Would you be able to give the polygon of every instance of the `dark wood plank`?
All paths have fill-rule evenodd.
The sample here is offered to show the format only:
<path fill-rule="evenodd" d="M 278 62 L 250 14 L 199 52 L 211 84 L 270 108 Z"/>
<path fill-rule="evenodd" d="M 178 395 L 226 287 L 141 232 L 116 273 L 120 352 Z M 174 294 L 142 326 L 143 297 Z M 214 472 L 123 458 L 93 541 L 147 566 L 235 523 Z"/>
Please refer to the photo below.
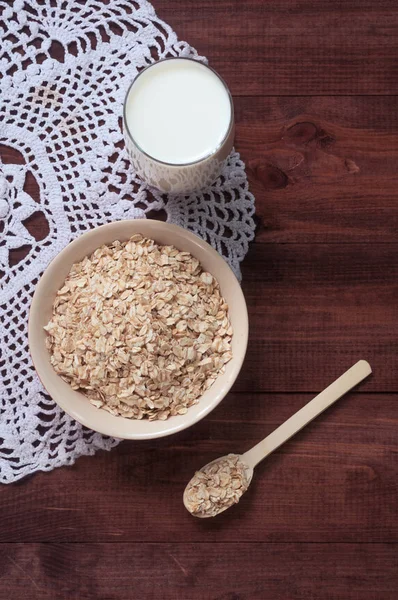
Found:
<path fill-rule="evenodd" d="M 124 442 L 111 452 L 81 459 L 73 466 L 34 476 L 0 490 L 0 541 L 104 542 L 109 541 L 250 542 L 398 542 L 397 469 L 396 461 L 398 416 L 398 396 L 351 393 L 329 410 L 268 459 L 258 468 L 251 488 L 239 505 L 215 519 L 203 520 L 195 519 L 188 514 L 182 504 L 182 491 L 195 470 L 218 456 L 246 450 L 274 429 L 309 400 L 309 395 L 254 395 L 230 394 L 211 415 L 191 429 L 170 438 L 145 442 Z"/>
<path fill-rule="evenodd" d="M 247 166 L 251 188 L 256 198 L 256 213 L 261 222 L 255 242 L 389 242 L 397 240 L 398 222 L 398 207 L 396 191 L 398 187 L 398 102 L 396 98 L 371 98 L 367 97 L 337 98 L 325 97 L 291 98 L 274 97 L 270 98 L 235 98 L 237 128 L 236 146 Z"/>
<path fill-rule="evenodd" d="M 73 600 L 160 600 L 287 600 L 356 600 L 365 598 L 369 600 L 395 600 L 398 592 L 397 582 L 398 554 L 396 545 L 320 544 L 223 544 L 129 544 L 112 543 L 108 544 L 44 544 L 30 545 L 10 544 L 0 546 L 0 600 L 27 598 L 31 600 L 56 600 L 62 598 Z"/>
<path fill-rule="evenodd" d="M 155 5 L 158 15 L 173 27 L 180 39 L 184 39 L 197 48 L 198 52 L 207 56 L 213 65 L 226 80 L 235 96 L 259 95 L 398 94 L 398 16 L 395 0 L 323 0 L 312 2 L 308 0 L 274 0 L 270 2 L 248 0 L 244 2 L 237 0 L 202 1 L 199 5 L 195 0 L 157 0 Z"/>
<path fill-rule="evenodd" d="M 235 389 L 242 391 L 318 391 L 361 357 L 370 360 L 375 374 L 365 384 L 363 389 L 370 391 L 398 391 L 398 373 L 396 367 L 398 344 L 398 245 L 388 244 L 254 244 L 243 264 L 243 288 L 249 308 L 250 334 L 247 356 Z"/>

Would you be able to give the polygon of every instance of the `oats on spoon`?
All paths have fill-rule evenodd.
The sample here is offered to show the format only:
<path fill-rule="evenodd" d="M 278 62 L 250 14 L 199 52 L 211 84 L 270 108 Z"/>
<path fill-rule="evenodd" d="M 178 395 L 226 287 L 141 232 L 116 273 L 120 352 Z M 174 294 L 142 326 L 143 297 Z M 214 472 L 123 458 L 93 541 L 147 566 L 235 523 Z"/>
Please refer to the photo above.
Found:
<path fill-rule="evenodd" d="M 214 461 L 208 464 L 195 474 L 189 483 L 184 494 L 184 502 L 186 507 L 193 515 L 204 518 L 215 516 L 239 501 L 240 498 L 247 489 L 249 484 L 248 467 L 242 461 L 240 456 L 235 454 L 230 454 Z"/>

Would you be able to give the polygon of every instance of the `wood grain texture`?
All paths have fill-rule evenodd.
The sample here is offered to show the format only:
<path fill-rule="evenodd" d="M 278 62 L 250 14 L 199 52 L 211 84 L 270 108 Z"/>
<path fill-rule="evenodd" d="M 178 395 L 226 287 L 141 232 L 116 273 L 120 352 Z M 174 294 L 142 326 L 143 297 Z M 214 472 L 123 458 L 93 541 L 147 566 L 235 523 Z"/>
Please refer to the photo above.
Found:
<path fill-rule="evenodd" d="M 398 48 L 396 42 L 398 31 L 397 9 L 395 0 L 381 0 L 377 3 L 372 0 L 318 0 L 314 2 L 307 0 L 228 0 L 218 1 L 208 0 L 198 3 L 194 0 L 168 0 L 156 3 L 157 13 L 178 32 L 180 39 L 186 39 L 201 53 L 211 59 L 211 63 L 229 83 L 234 96 L 366 94 L 389 95 L 398 93 Z"/>
<path fill-rule="evenodd" d="M 217 519 L 201 520 L 192 518 L 183 507 L 182 492 L 194 471 L 211 460 L 229 452 L 243 452 L 264 437 L 311 399 L 311 395 L 230 394 L 211 415 L 191 429 L 169 438 L 144 442 L 124 442 L 112 452 L 81 459 L 73 466 L 55 470 L 50 474 L 38 474 L 16 485 L 3 488 L 0 494 L 0 541 L 93 542 L 125 541 L 162 542 L 265 542 L 398 542 L 396 435 L 398 424 L 398 404 L 394 395 L 353 393 L 336 404 L 258 467 L 251 487 L 238 506 L 220 515 Z"/>
<path fill-rule="evenodd" d="M 398 373 L 395 367 L 398 347 L 397 325 L 398 309 L 398 244 L 263 244 L 254 244 L 243 265 L 243 287 L 248 305 L 250 326 L 249 345 L 246 359 L 235 389 L 242 391 L 314 391 L 323 389 L 325 383 L 332 381 L 360 358 L 369 359 L 375 374 L 364 385 L 363 389 L 375 391 L 396 391 L 398 387 Z"/>
<path fill-rule="evenodd" d="M 66 598 L 70 600 L 173 600 L 180 597 L 189 600 L 307 600 L 311 598 L 318 600 L 356 600 L 364 598 L 371 600 L 396 600 L 397 589 L 395 576 L 398 565 L 398 554 L 396 545 L 322 544 L 219 544 L 155 544 L 115 543 L 111 544 L 9 544 L 0 548 L 0 567 L 2 574 L 1 600 L 28 598 L 32 600 L 55 600 Z"/>
<path fill-rule="evenodd" d="M 341 98 L 303 97 L 293 98 L 274 97 L 270 98 L 237 98 L 235 102 L 237 127 L 236 146 L 247 166 L 251 188 L 255 195 L 257 217 L 261 221 L 255 242 L 388 242 L 397 241 L 398 221 L 398 207 L 396 191 L 398 187 L 398 104 L 396 98 L 345 97 Z"/>

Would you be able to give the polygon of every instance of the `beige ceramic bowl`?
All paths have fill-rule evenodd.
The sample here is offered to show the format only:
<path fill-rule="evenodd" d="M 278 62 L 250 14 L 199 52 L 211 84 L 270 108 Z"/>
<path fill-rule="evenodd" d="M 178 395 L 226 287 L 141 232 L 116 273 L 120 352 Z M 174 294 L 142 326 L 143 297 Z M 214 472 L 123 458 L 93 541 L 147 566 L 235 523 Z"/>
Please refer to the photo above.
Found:
<path fill-rule="evenodd" d="M 201 419 L 217 406 L 232 386 L 241 368 L 246 351 L 248 335 L 248 318 L 245 300 L 238 281 L 225 261 L 211 246 L 195 235 L 178 226 L 153 220 L 132 220 L 115 222 L 91 230 L 72 242 L 51 262 L 37 285 L 30 310 L 29 325 L 29 342 L 32 359 L 38 374 L 45 388 L 55 401 L 72 417 L 87 427 L 110 436 L 129 439 L 145 439 L 161 437 L 183 430 Z M 188 251 L 199 260 L 205 270 L 209 272 L 218 280 L 223 295 L 229 304 L 233 333 L 232 344 L 233 358 L 226 366 L 226 372 L 218 378 L 211 388 L 204 393 L 197 404 L 189 408 L 187 414 L 171 417 L 165 421 L 132 420 L 127 418 L 114 416 L 103 410 L 95 408 L 84 395 L 75 391 L 54 372 L 45 343 L 46 334 L 43 328 L 48 322 L 51 316 L 53 301 L 57 292 L 61 287 L 73 263 L 80 261 L 100 246 L 117 240 L 126 241 L 135 233 L 140 233 L 162 244 L 172 244 L 182 251 Z"/>

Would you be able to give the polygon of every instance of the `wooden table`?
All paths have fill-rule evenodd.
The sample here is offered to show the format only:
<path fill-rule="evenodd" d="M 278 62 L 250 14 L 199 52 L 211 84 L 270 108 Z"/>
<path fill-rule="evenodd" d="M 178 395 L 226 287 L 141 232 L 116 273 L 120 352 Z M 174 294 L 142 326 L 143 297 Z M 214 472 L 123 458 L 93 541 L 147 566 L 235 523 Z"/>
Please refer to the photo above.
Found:
<path fill-rule="evenodd" d="M 398 348 L 398 8 L 396 0 L 205 0 L 156 0 L 158 14 L 211 61 L 230 86 L 235 99 L 237 128 L 236 146 L 245 161 L 257 203 L 258 235 L 243 266 L 243 287 L 249 307 L 251 331 L 246 363 L 233 391 L 210 416 L 190 430 L 165 440 L 121 444 L 115 451 L 81 459 L 73 466 L 34 476 L 0 489 L 0 599 L 76 600 L 394 600 L 398 597 L 397 500 Z M 267 460 L 257 471 L 252 488 L 238 507 L 213 520 L 192 519 L 181 505 L 182 490 L 195 469 L 221 454 L 247 448 L 268 433 L 361 357 L 370 361 L 374 375 Z"/>

